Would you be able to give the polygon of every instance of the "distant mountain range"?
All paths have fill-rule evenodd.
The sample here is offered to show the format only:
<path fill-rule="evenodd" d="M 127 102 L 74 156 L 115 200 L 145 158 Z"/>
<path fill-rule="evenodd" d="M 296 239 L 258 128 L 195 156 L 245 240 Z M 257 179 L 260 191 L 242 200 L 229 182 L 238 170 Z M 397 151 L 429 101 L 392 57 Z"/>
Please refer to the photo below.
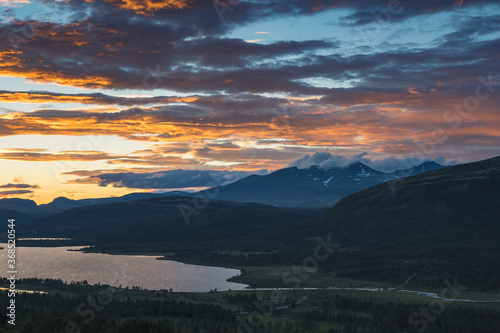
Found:
<path fill-rule="evenodd" d="M 320 235 L 331 235 L 332 242 L 341 244 L 342 252 L 332 257 L 325 265 L 340 274 L 352 277 L 383 280 L 404 278 L 416 273 L 416 280 L 423 284 L 440 283 L 446 278 L 453 276 L 471 287 L 492 288 L 498 290 L 500 284 L 500 156 L 487 160 L 448 167 L 374 186 L 345 197 L 334 206 L 312 220 L 274 232 L 274 237 L 301 234 L 291 243 L 296 243 Z M 273 238 L 273 233 L 265 237 Z"/>
<path fill-rule="evenodd" d="M 258 203 L 280 207 L 301 207 L 308 208 L 329 207 L 347 195 L 386 181 L 418 174 L 426 171 L 438 169 L 444 167 L 434 162 L 426 162 L 420 165 L 410 169 L 387 173 L 377 171 L 361 163 L 356 163 L 344 168 L 333 168 L 326 170 L 321 169 L 317 166 L 313 166 L 307 169 L 299 169 L 295 167 L 280 169 L 266 176 L 252 175 L 227 185 L 200 192 L 210 198 L 227 201 L 239 202 Z M 37 206 L 34 201 L 27 199 L 0 199 L 0 218 L 5 218 L 14 214 L 20 216 L 25 220 L 47 216 L 59 213 L 69 209 L 107 203 L 132 201 L 141 199 L 178 196 L 192 197 L 197 194 L 181 191 L 173 191 L 160 194 L 154 193 L 133 193 L 118 197 L 73 200 L 63 197 L 58 197 L 50 203 Z"/>
<path fill-rule="evenodd" d="M 13 198 L 14 199 L 0 199 L 0 218 L 6 219 L 14 216 L 22 222 L 59 213 L 69 209 L 107 203 L 120 202 L 125 202 L 143 199 L 160 197 L 181 196 L 191 196 L 194 194 L 180 191 L 173 191 L 162 194 L 148 193 L 133 193 L 118 197 L 99 198 L 75 200 L 69 199 L 65 197 L 58 197 L 48 204 L 37 205 L 33 200 Z"/>
<path fill-rule="evenodd" d="M 420 236 L 427 241 L 455 241 L 459 239 L 479 247 L 485 245 L 490 239 L 500 239 L 500 156 L 483 161 L 453 166 L 374 186 L 350 195 L 346 197 L 312 221 L 308 222 L 308 228 L 315 228 L 314 233 L 328 233 L 336 234 L 335 230 L 342 230 L 343 237 L 335 237 L 344 244 L 357 246 L 362 242 L 364 247 L 388 247 L 421 248 Z M 493 228 L 487 233 L 488 228 Z"/>
<path fill-rule="evenodd" d="M 384 182 L 418 174 L 428 171 L 443 168 L 443 166 L 433 162 L 426 162 L 413 168 L 389 173 L 379 172 L 359 162 L 344 168 L 332 168 L 325 170 L 315 166 L 305 169 L 300 169 L 296 167 L 284 168 L 264 176 L 252 175 L 227 185 L 210 190 L 210 193 L 218 193 L 217 199 L 239 202 L 246 202 L 261 203 L 281 207 L 330 207 L 347 195 L 378 184 Z"/>
<path fill-rule="evenodd" d="M 439 286 L 445 278 L 458 277 L 461 283 L 484 289 L 500 289 L 500 163 L 500 157 L 483 161 L 447 167 L 428 163 L 406 172 L 416 174 L 400 179 L 402 172 L 388 174 L 376 171 L 358 162 L 346 168 L 324 170 L 314 167 L 308 169 L 286 168 L 265 176 L 251 176 L 210 192 L 217 200 L 204 201 L 200 198 L 142 194 L 108 199 L 116 201 L 72 208 L 49 216 L 27 221 L 25 228 L 21 228 L 24 237 L 71 237 L 74 243 L 100 246 L 108 251 L 141 253 L 182 252 L 186 259 L 197 258 L 222 264 L 227 260 L 247 260 L 247 258 L 224 257 L 224 251 L 238 251 L 244 249 L 263 253 L 261 258 L 258 254 L 252 256 L 252 261 L 258 265 L 264 263 L 293 264 L 307 256 L 317 246 L 316 237 L 330 235 L 332 242 L 339 243 L 341 247 L 320 264 L 322 270 L 334 272 L 335 276 L 370 280 L 403 282 L 411 276 L 415 284 Z M 321 201 L 319 193 L 328 194 L 335 200 L 348 192 L 370 184 L 374 185 L 343 197 L 330 209 L 282 208 L 255 203 L 241 203 L 218 200 L 232 195 L 234 200 L 267 200 L 276 205 L 291 199 L 296 205 Z M 37 207 L 31 200 L 12 200 L 2 202 L 11 214 L 14 208 L 45 209 L 52 204 Z M 64 205 L 73 201 L 58 198 L 53 204 Z M 187 221 L 182 210 L 189 216 Z"/>

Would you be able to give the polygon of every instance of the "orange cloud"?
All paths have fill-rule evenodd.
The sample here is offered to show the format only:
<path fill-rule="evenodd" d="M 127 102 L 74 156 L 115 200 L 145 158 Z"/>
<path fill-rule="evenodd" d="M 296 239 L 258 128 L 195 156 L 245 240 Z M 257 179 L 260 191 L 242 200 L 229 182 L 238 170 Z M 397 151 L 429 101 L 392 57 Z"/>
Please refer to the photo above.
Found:
<path fill-rule="evenodd" d="M 27 161 L 51 162 L 54 161 L 90 161 L 107 160 L 115 158 L 124 158 L 128 156 L 121 156 L 111 155 L 107 153 L 103 152 L 92 151 L 78 152 L 62 152 L 54 154 L 50 153 L 30 152 L 25 152 L 21 151 L 19 152 L 12 152 L 0 153 L 0 159 L 10 160 Z"/>
<path fill-rule="evenodd" d="M 0 158 L 27 161 L 54 161 L 59 160 L 102 161 L 111 166 L 144 166 L 194 168 L 208 167 L 215 163 L 236 163 L 230 168 L 242 170 L 268 169 L 282 167 L 292 160 L 312 151 L 335 148 L 347 151 L 375 151 L 379 153 L 410 153 L 417 148 L 416 143 L 432 138 L 432 130 L 446 129 L 449 140 L 439 144 L 439 150 L 447 152 L 468 145 L 482 146 L 486 142 L 498 142 L 500 135 L 500 118 L 497 112 L 494 98 L 482 103 L 480 110 L 461 120 L 460 128 L 454 129 L 444 113 L 451 108 L 456 100 L 452 95 L 421 92 L 418 96 L 402 90 L 401 94 L 360 94 L 358 105 L 342 107 L 330 104 L 326 98 L 282 103 L 284 111 L 277 114 L 269 109 L 267 100 L 258 100 L 260 106 L 249 112 L 239 111 L 240 105 L 233 100 L 201 97 L 190 105 L 157 106 L 149 108 L 128 108 L 118 112 L 104 112 L 100 110 L 40 110 L 28 113 L 12 112 L 0 115 L 0 136 L 6 136 L 27 134 L 76 136 L 83 135 L 115 135 L 126 139 L 151 143 L 150 147 L 121 155 L 98 152 L 51 152 L 33 149 L 2 150 Z M 404 105 L 402 95 L 410 102 Z M 375 102 L 371 102 L 369 97 L 373 97 Z"/>
<path fill-rule="evenodd" d="M 124 173 L 129 172 L 138 173 L 159 172 L 169 170 L 168 168 L 154 167 L 134 167 L 130 168 L 124 167 L 118 167 L 120 168 L 108 169 L 84 170 L 74 170 L 61 173 L 67 175 L 72 175 L 80 177 L 90 177 L 95 176 L 106 173 L 106 174 L 117 173 Z"/>
<path fill-rule="evenodd" d="M 24 4 L 28 4 L 31 3 L 30 0 L 0 0 L 0 6 L 11 7 L 15 7 L 18 5 Z"/>
<path fill-rule="evenodd" d="M 417 91 L 416 88 L 412 87 L 411 86 L 408 90 L 409 93 L 414 95 L 418 95 L 421 93 Z"/>
<path fill-rule="evenodd" d="M 106 2 L 116 6 L 120 8 L 130 10 L 135 12 L 139 14 L 150 14 L 156 11 L 163 9 L 183 9 L 187 8 L 191 6 L 192 1 L 186 0 L 161 0 L 157 1 L 153 0 L 103 0 Z M 85 0 L 88 2 L 94 2 L 91 0 Z"/>
<path fill-rule="evenodd" d="M 14 183 L 24 183 L 24 179 L 23 181 L 22 176 L 17 176 L 19 177 L 15 177 L 13 180 Z"/>
<path fill-rule="evenodd" d="M 191 103 L 196 101 L 200 98 L 196 96 L 182 97 L 142 97 L 138 96 L 134 97 L 129 97 L 113 96 L 101 94 L 60 94 L 44 92 L 22 92 L 0 91 L 0 101 L 3 102 L 30 103 L 75 103 L 101 105 L 141 105 L 150 104 L 177 103 L 181 102 L 186 103 Z"/>

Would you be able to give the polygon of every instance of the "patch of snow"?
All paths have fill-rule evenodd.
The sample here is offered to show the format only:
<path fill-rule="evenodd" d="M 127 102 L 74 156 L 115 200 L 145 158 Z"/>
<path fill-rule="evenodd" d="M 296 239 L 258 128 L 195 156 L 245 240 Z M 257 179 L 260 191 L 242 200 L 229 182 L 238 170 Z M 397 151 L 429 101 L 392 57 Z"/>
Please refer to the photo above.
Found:
<path fill-rule="evenodd" d="M 325 181 L 323 181 L 323 184 L 326 186 L 328 186 L 328 183 L 335 177 L 333 176 L 331 177 Z"/>
<path fill-rule="evenodd" d="M 360 165 L 360 167 L 362 171 L 360 174 L 357 175 L 363 177 L 368 177 L 372 176 L 372 174 L 368 172 L 366 172 L 364 168 Z"/>

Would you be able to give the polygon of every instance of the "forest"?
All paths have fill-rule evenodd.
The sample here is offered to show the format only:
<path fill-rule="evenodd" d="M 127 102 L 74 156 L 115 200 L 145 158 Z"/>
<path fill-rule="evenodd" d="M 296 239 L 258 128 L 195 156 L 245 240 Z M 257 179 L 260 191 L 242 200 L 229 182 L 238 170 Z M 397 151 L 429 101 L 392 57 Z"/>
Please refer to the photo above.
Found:
<path fill-rule="evenodd" d="M 19 332 L 34 333 L 51 332 L 112 333 L 145 332 L 179 333 L 184 332 L 230 333 L 243 332 L 294 332 L 357 333 L 365 332 L 378 333 L 423 333 L 456 333 L 488 333 L 500 331 L 500 307 L 492 302 L 492 306 L 445 302 L 438 303 L 428 299 L 407 297 L 403 295 L 389 297 L 382 293 L 371 294 L 342 291 L 258 291 L 254 290 L 201 293 L 180 293 L 165 291 L 149 291 L 138 288 L 117 288 L 101 285 L 89 285 L 86 281 L 66 283 L 60 280 L 40 279 L 24 279 L 19 281 L 20 288 L 42 291 L 46 293 L 17 293 L 16 298 L 19 306 L 17 314 L 18 321 L 16 326 L 0 325 L 0 332 Z M 7 306 L 6 292 L 1 292 L 0 306 Z"/>

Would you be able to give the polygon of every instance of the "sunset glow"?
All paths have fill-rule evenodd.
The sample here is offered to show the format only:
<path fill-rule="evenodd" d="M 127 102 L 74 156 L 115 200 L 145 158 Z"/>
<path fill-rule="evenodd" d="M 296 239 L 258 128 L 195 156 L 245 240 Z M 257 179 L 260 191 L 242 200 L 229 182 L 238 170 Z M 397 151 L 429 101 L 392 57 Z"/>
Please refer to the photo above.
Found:
<path fill-rule="evenodd" d="M 242 1 L 216 6 L 211 1 L 191 0 L 152 1 L 148 0 L 38 1 L 0 1 L 2 11 L 0 53 L 0 158 L 1 162 L 0 197 L 32 199 L 40 205 L 62 195 L 72 199 L 123 195 L 132 192 L 169 190 L 164 188 L 133 187 L 118 181 L 105 181 L 104 174 L 145 173 L 155 177 L 170 169 L 228 171 L 228 181 L 238 179 L 253 172 L 264 173 L 284 167 L 307 154 L 323 152 L 354 159 L 360 156 L 369 161 L 392 161 L 412 158 L 420 160 L 437 160 L 446 165 L 500 155 L 500 32 L 500 4 L 490 1 L 403 1 L 397 6 L 388 5 L 385 1 Z"/>

